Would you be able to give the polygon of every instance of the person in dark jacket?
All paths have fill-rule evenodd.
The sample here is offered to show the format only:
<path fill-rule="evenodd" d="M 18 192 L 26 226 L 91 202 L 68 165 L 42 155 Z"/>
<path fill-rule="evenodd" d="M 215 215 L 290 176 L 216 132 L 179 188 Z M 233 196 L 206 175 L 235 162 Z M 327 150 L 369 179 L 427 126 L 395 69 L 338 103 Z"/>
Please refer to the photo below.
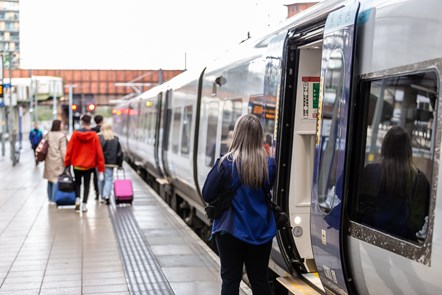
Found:
<path fill-rule="evenodd" d="M 93 179 L 95 194 L 95 200 L 98 200 L 100 195 L 99 191 L 98 176 L 98 172 L 96 168 L 93 172 Z M 94 116 L 94 120 L 96 124 L 96 126 L 91 128 L 91 130 L 97 132 L 95 133 L 99 133 L 103 122 L 103 116 L 99 115 Z"/>
<path fill-rule="evenodd" d="M 214 201 L 219 194 L 228 190 L 236 190 L 230 207 L 214 220 L 212 228 L 212 236 L 215 238 L 221 263 L 222 290 L 220 294 L 238 294 L 244 264 L 254 294 L 271 294 L 268 282 L 268 265 L 272 242 L 277 230 L 274 216 L 268 205 L 267 194 L 271 189 L 275 178 L 276 168 L 275 160 L 267 155 L 262 145 L 263 139 L 263 131 L 260 121 L 256 116 L 248 114 L 240 117 L 234 130 L 232 142 L 227 154 L 217 159 L 215 164 L 209 173 L 203 187 L 202 192 L 203 197 L 207 203 Z"/>
<path fill-rule="evenodd" d="M 80 196 L 82 181 L 84 178 L 83 200 L 81 208 L 83 212 L 87 212 L 87 203 L 89 192 L 90 180 L 91 174 L 97 167 L 101 178 L 104 171 L 104 158 L 103 153 L 98 135 L 95 132 L 91 131 L 90 125 L 91 117 L 88 115 L 83 115 L 81 119 L 82 124 L 82 128 L 73 132 L 68 144 L 64 163 L 65 167 L 72 165 L 75 177 L 75 184 L 77 200 L 76 203 L 76 210 L 80 210 Z"/>
<path fill-rule="evenodd" d="M 100 194 L 105 202 L 109 204 L 111 194 L 112 190 L 113 180 L 113 174 L 114 168 L 122 166 L 122 160 L 123 160 L 121 148 L 118 137 L 113 134 L 111 124 L 107 123 L 104 123 L 101 128 L 101 132 L 99 133 L 99 137 L 103 151 L 105 163 L 104 179 L 99 182 Z"/>
<path fill-rule="evenodd" d="M 35 150 L 43 137 L 43 133 L 42 132 L 38 127 L 38 122 L 34 122 L 34 128 L 30 131 L 29 138 L 31 145 L 35 155 Z"/>

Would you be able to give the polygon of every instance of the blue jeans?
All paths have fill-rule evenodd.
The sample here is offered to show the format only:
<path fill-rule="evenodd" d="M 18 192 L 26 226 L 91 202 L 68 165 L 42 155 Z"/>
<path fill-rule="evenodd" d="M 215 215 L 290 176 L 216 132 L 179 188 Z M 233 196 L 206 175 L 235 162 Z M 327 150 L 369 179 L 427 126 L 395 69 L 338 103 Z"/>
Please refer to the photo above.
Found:
<path fill-rule="evenodd" d="M 112 167 L 106 167 L 104 173 L 104 180 L 99 182 L 99 187 L 100 194 L 104 200 L 110 198 L 112 192 L 113 180 L 113 176 L 114 168 Z"/>
<path fill-rule="evenodd" d="M 48 200 L 51 202 L 55 201 L 54 200 L 55 194 L 57 187 L 57 183 L 53 183 L 49 181 L 48 180 L 47 192 L 48 196 Z"/>

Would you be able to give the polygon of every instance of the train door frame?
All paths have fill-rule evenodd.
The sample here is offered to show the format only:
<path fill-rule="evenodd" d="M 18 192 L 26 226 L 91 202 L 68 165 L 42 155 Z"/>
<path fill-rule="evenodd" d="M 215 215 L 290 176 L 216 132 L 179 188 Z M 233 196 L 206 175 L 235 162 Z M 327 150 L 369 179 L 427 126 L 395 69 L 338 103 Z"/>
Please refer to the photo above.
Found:
<path fill-rule="evenodd" d="M 157 115 L 156 117 L 155 124 L 154 145 L 154 154 L 155 162 L 157 169 L 157 173 L 162 177 L 164 176 L 162 167 L 160 164 L 160 135 L 161 125 L 163 121 L 164 120 L 161 120 L 162 115 Z M 163 91 L 157 94 L 156 114 L 161 114 L 163 102 L 162 104 Z"/>
<path fill-rule="evenodd" d="M 201 200 L 203 200 L 202 195 L 201 188 L 199 184 L 198 173 L 198 156 L 200 128 L 201 117 L 202 99 L 202 95 L 203 81 L 206 68 L 204 68 L 199 77 L 198 82 L 197 97 L 195 117 L 194 140 L 193 147 L 193 175 L 195 187 L 198 193 Z"/>
<path fill-rule="evenodd" d="M 332 12 L 327 17 L 324 32 L 321 73 L 319 112 L 316 136 L 315 169 L 313 180 L 311 208 L 311 231 L 313 251 L 319 275 L 324 288 L 326 292 L 347 294 L 352 292 L 351 280 L 347 266 L 344 250 L 344 214 L 342 208 L 346 208 L 344 188 L 345 176 L 345 162 L 349 148 L 346 140 L 348 135 L 351 97 L 354 85 L 354 60 L 356 45 L 356 25 L 360 3 L 355 1 L 354 3 Z"/>
<path fill-rule="evenodd" d="M 278 165 L 278 177 L 275 184 L 275 191 L 274 198 L 287 213 L 292 217 L 292 213 L 297 213 L 290 211 L 290 203 L 293 201 L 289 199 L 290 189 L 290 184 L 293 149 L 293 137 L 295 125 L 296 95 L 297 86 L 299 87 L 297 78 L 299 73 L 300 59 L 300 48 L 307 45 L 322 41 L 322 35 L 325 23 L 325 19 L 323 19 L 294 29 L 289 32 L 284 45 L 282 76 L 281 85 L 283 86 L 279 100 L 279 106 L 277 128 L 277 139 L 276 158 Z M 306 274 L 310 271 L 315 271 L 316 268 L 311 258 L 307 263 L 298 251 L 292 230 L 287 230 L 279 231 L 277 239 L 283 251 L 281 253 L 291 273 L 295 272 L 304 279 L 315 281 L 315 279 Z M 317 288 L 315 282 L 312 286 Z M 318 288 L 319 293 L 323 291 Z"/>

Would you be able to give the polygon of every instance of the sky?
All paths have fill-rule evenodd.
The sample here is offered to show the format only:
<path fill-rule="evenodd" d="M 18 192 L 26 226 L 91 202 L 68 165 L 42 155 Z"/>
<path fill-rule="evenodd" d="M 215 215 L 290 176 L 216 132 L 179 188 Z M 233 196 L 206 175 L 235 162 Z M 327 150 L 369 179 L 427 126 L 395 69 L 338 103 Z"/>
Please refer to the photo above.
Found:
<path fill-rule="evenodd" d="M 245 39 L 248 32 L 253 36 L 283 21 L 287 15 L 287 8 L 283 5 L 291 2 L 280 0 L 164 0 L 157 1 L 142 0 L 20 0 L 20 68 L 31 69 L 142 69 L 146 70 L 157 69 L 198 69 Z"/>

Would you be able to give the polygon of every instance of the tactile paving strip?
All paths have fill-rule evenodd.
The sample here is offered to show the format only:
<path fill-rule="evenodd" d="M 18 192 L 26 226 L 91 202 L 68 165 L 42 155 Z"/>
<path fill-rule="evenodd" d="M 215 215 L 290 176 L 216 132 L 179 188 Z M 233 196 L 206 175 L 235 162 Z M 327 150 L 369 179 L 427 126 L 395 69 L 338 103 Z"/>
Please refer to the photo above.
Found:
<path fill-rule="evenodd" d="M 113 226 L 119 245 L 120 252 L 123 260 L 126 276 L 131 294 L 174 294 L 174 293 L 168 281 L 148 244 L 143 235 L 134 217 L 130 207 L 117 207 L 110 205 L 109 209 Z"/>

